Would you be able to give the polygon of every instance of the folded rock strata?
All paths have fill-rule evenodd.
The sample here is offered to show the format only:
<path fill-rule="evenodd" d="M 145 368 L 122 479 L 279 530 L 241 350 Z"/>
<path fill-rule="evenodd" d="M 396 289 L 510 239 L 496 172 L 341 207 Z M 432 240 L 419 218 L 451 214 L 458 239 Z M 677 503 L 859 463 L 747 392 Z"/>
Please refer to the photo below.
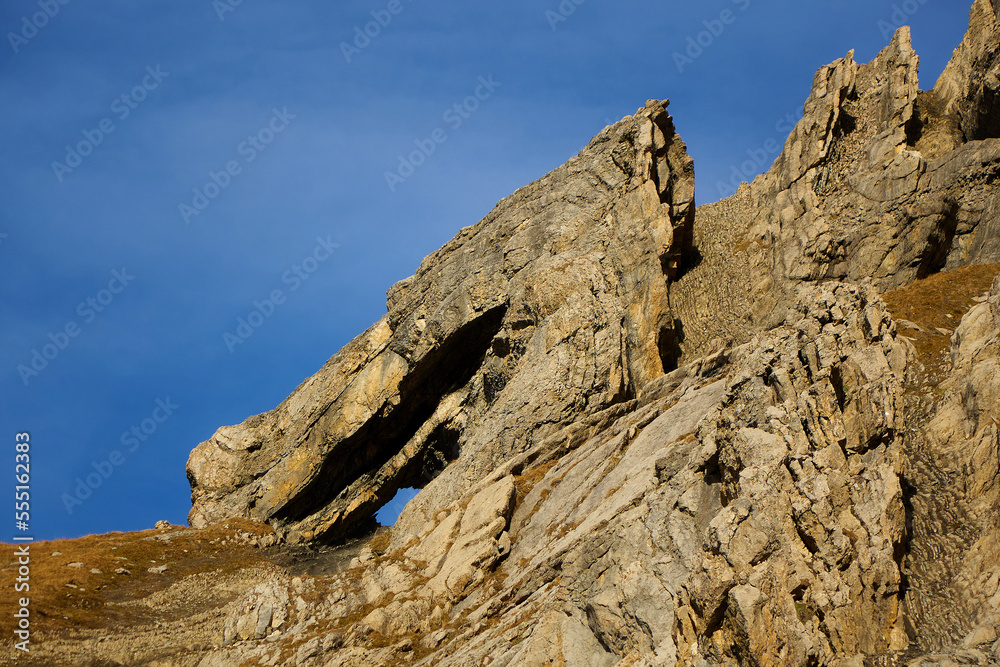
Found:
<path fill-rule="evenodd" d="M 424 485 L 445 471 L 413 511 L 453 498 L 505 460 L 571 422 L 634 396 L 638 388 L 674 366 L 674 321 L 666 288 L 690 246 L 694 186 L 692 163 L 663 103 L 652 101 L 636 115 L 606 129 L 569 163 L 500 202 L 492 213 L 424 260 L 416 274 L 389 289 L 387 315 L 339 352 L 276 409 L 220 431 L 193 451 L 187 467 L 194 501 L 189 523 L 198 527 L 233 515 L 270 522 L 292 541 L 341 538 L 391 498 L 395 488 Z"/>
<path fill-rule="evenodd" d="M 933 90 L 921 91 L 908 27 L 867 65 L 849 55 L 819 70 L 799 121 L 771 169 L 724 201 L 694 209 L 693 164 L 662 101 L 604 130 L 569 163 L 502 201 L 484 220 L 464 230 L 388 292 L 388 314 L 344 348 L 273 411 L 222 429 L 192 452 L 188 466 L 196 528 L 236 515 L 272 524 L 283 542 L 334 541 L 363 532 L 376 510 L 404 485 L 423 488 L 380 545 L 367 548 L 349 570 L 322 580 L 255 587 L 225 624 L 228 644 L 205 658 L 204 666 L 255 659 L 263 664 L 740 665 L 997 664 L 1000 660 L 1000 394 L 995 387 L 1000 321 L 1000 282 L 954 329 L 950 369 L 937 401 L 910 401 L 920 360 L 878 296 L 939 271 L 1000 260 L 998 57 L 1000 9 L 995 0 L 975 0 L 965 39 Z M 278 636 L 273 618 L 296 630 Z"/>
<path fill-rule="evenodd" d="M 962 651 L 972 651 L 1000 637 L 1000 425 L 1000 388 L 996 380 L 1000 365 L 1000 279 L 998 275 L 985 302 L 976 305 L 962 318 L 951 339 L 950 368 L 940 387 L 943 394 L 929 420 L 911 434 L 914 464 L 908 474 L 914 489 L 912 500 L 916 536 L 910 547 L 910 578 L 915 585 L 907 603 L 914 627 L 919 628 L 922 649 L 939 651 L 950 646 Z"/>
<path fill-rule="evenodd" d="M 821 664 L 904 649 L 909 643 L 901 604 L 907 519 L 898 471 L 904 425 L 900 396 L 910 350 L 872 288 L 831 284 L 806 290 L 788 323 L 749 343 L 680 368 L 653 381 L 637 396 L 560 430 L 498 468 L 408 536 L 394 528 L 399 548 L 377 555 L 369 550 L 346 572 L 326 583 L 332 595 L 301 611 L 338 640 L 323 653 L 327 665 L 388 664 L 411 659 L 421 664 L 577 665 L 746 664 Z M 244 610 L 229 625 L 250 628 L 262 615 Z M 245 655 L 245 646 L 219 652 L 218 665 Z"/>

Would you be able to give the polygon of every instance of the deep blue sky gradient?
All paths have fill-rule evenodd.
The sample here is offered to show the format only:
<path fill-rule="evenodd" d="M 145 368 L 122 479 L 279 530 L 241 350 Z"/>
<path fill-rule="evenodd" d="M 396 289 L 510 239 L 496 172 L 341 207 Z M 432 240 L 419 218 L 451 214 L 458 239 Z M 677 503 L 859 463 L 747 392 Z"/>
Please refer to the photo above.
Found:
<path fill-rule="evenodd" d="M 670 110 L 696 164 L 699 204 L 718 199 L 733 171 L 772 141 L 783 143 L 782 118 L 799 115 L 816 69 L 855 48 L 858 61 L 869 61 L 887 42 L 885 26 L 906 4 L 926 88 L 931 87 L 968 26 L 965 2 L 840 0 L 821 2 L 714 0 L 696 3 L 587 0 L 556 24 L 559 1 L 473 3 L 399 0 L 401 10 L 349 64 L 340 48 L 390 0 L 286 3 L 246 0 L 220 18 L 213 0 L 71 2 L 25 43 L 0 45 L 0 181 L 4 190 L 0 212 L 0 426 L 12 497 L 15 433 L 32 433 L 32 534 L 38 539 L 147 528 L 160 518 L 183 524 L 190 505 L 185 463 L 190 450 L 220 427 L 273 408 L 339 348 L 385 313 L 385 290 L 458 231 L 482 218 L 498 200 L 569 159 L 607 124 L 635 111 L 649 98 L 671 98 Z M 61 183 L 51 166 L 105 118 L 116 128 Z M 186 223 L 178 209 L 231 160 L 241 169 L 204 211 Z M 252 335 L 231 353 L 223 337 L 277 288 L 286 298 Z M 384 175 L 440 127 L 448 139 L 392 192 Z M 17 370 L 69 325 L 80 331 L 27 386 Z M 240 144 L 268 125 L 276 108 L 296 116 L 250 164 Z M 443 115 L 491 76 L 499 85 L 457 129 Z M 9 0 L 0 9 L 2 34 L 21 31 L 23 18 L 40 12 L 38 0 Z M 168 73 L 124 119 L 114 101 L 143 83 L 148 67 Z M 316 251 L 320 238 L 340 246 L 293 290 L 295 267 Z M 708 27 L 721 31 L 681 72 L 673 57 Z M 63 498 L 99 468 L 111 475 L 68 513 Z M 129 452 L 121 436 L 144 422 L 150 434 Z M 119 294 L 100 293 L 122 269 L 135 277 Z M 91 322 L 87 298 L 114 298 Z M 15 535 L 12 506 L 7 524 L 0 521 L 0 541 Z M 746 174 L 750 178 L 770 165 L 772 154 Z M 168 400 L 177 407 L 168 417 L 156 403 Z M 711 23 L 729 10 L 730 24 Z M 101 463 L 119 451 L 119 465 Z"/>

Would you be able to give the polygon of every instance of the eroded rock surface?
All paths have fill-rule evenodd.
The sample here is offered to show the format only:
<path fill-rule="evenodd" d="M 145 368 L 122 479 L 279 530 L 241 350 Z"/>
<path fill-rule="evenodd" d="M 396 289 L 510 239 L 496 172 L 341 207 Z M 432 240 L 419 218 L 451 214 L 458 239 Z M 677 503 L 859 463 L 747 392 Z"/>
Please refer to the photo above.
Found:
<path fill-rule="evenodd" d="M 998 25 L 1000 21 L 1000 4 L 995 0 L 975 0 L 970 15 L 970 30 L 935 86 L 934 91 L 946 104 L 946 111 L 957 117 L 965 137 L 969 140 L 977 140 L 1000 137 L 1000 42 L 998 38 Z"/>
<path fill-rule="evenodd" d="M 244 570 L 239 592 L 211 582 L 226 599 L 202 624 L 217 635 L 211 646 L 171 653 L 177 665 L 241 665 L 736 666 L 991 665 L 1000 663 L 1000 282 L 936 334 L 949 355 L 930 387 L 922 353 L 901 333 L 921 324 L 894 321 L 879 295 L 942 270 L 1000 260 L 998 56 L 1000 9 L 995 0 L 975 0 L 966 37 L 934 89 L 921 92 L 908 28 L 902 28 L 872 63 L 855 63 L 852 53 L 818 71 L 802 116 L 771 169 L 729 199 L 694 210 L 693 165 L 662 101 L 604 130 L 569 163 L 502 201 L 485 219 L 461 232 L 388 293 L 388 314 L 348 345 L 274 410 L 221 430 L 193 451 L 188 464 L 195 528 L 237 515 L 273 525 L 277 543 L 328 542 L 359 533 L 400 486 L 423 487 L 396 524 L 334 567 L 305 574 L 271 566 Z"/>
<path fill-rule="evenodd" d="M 426 259 L 416 274 L 389 289 L 387 316 L 349 344 L 274 411 L 221 430 L 192 452 L 187 469 L 193 491 L 192 525 L 198 526 L 233 515 L 271 522 L 292 539 L 339 538 L 367 518 L 401 486 L 422 486 L 445 470 L 404 521 L 425 521 L 423 514 L 456 497 L 499 464 L 573 421 L 634 396 L 638 388 L 673 367 L 673 320 L 666 287 L 690 244 L 694 186 L 692 163 L 663 103 L 651 102 L 636 115 L 606 129 L 569 163 L 500 202 L 491 214 Z"/>
<path fill-rule="evenodd" d="M 910 350 L 872 288 L 832 284 L 803 290 L 788 323 L 751 342 L 682 367 L 647 384 L 638 396 L 557 431 L 501 466 L 412 532 L 395 527 L 392 548 L 364 551 L 351 569 L 323 583 L 330 594 L 296 611 L 304 630 L 262 643 L 221 649 L 219 665 L 249 655 L 291 655 L 291 646 L 314 646 L 316 655 L 293 664 L 619 665 L 704 664 L 839 664 L 846 658 L 887 654 L 907 648 L 901 568 L 908 527 L 899 471 L 904 425 L 901 395 Z M 247 634 L 265 627 L 256 589 L 226 624 Z"/>
<path fill-rule="evenodd" d="M 997 373 L 1000 368 L 1000 276 L 983 302 L 973 307 L 958 324 L 951 339 L 951 368 L 940 386 L 943 395 L 926 425 L 913 434 L 913 499 L 915 535 L 910 550 L 911 577 L 916 585 L 908 603 L 921 647 L 934 652 L 953 646 L 958 652 L 989 652 L 989 647 L 1000 635 L 1000 419 Z M 947 658 L 958 662 L 957 653 Z M 973 664 L 986 664 L 985 658 Z"/>
<path fill-rule="evenodd" d="M 921 92 L 917 81 L 918 58 L 911 46 L 909 28 L 899 28 L 892 41 L 870 64 L 855 63 L 852 53 L 817 72 L 804 112 L 772 168 L 727 200 L 697 209 L 694 235 L 703 261 L 671 286 L 671 303 L 684 328 L 678 342 L 687 359 L 709 353 L 727 341 L 739 343 L 783 320 L 799 284 L 827 280 L 860 281 L 869 277 L 881 291 L 899 287 L 938 270 L 1000 260 L 999 208 L 994 185 L 1000 168 L 1000 134 L 984 130 L 984 118 L 998 119 L 990 86 L 998 66 L 998 34 L 994 7 L 986 0 L 976 0 L 970 30 L 935 90 Z"/>

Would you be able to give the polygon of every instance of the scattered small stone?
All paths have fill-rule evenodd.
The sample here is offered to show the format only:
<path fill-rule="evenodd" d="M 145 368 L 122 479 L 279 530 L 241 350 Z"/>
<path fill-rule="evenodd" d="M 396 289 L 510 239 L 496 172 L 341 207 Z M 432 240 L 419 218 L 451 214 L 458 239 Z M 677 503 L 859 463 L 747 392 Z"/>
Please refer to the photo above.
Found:
<path fill-rule="evenodd" d="M 68 567 L 75 568 L 81 568 L 85 565 L 81 562 L 75 562 L 74 563 L 70 563 L 66 566 Z"/>
<path fill-rule="evenodd" d="M 91 574 L 95 574 L 98 575 L 103 574 L 103 573 L 100 569 L 94 568 L 93 568 L 90 570 Z"/>
<path fill-rule="evenodd" d="M 124 575 L 130 575 L 131 573 L 128 569 L 122 568 L 118 568 L 115 570 L 115 574 Z"/>
<path fill-rule="evenodd" d="M 436 648 L 448 635 L 448 631 L 442 629 L 425 636 L 420 642 L 421 646 L 428 648 Z"/>
<path fill-rule="evenodd" d="M 308 659 L 315 656 L 320 652 L 321 646 L 321 640 L 317 637 L 307 642 L 300 647 L 296 653 L 295 658 L 295 664 L 300 664 L 304 662 Z"/>
<path fill-rule="evenodd" d="M 62 555 L 62 552 L 56 551 L 50 555 L 54 557 Z"/>
<path fill-rule="evenodd" d="M 160 530 L 168 529 L 173 526 L 167 521 L 163 520 L 159 520 L 154 525 L 155 529 Z"/>
<path fill-rule="evenodd" d="M 951 336 L 953 332 L 950 330 L 942 328 L 935 328 L 935 331 L 939 334 L 947 336 Z"/>
<path fill-rule="evenodd" d="M 167 570 L 167 565 L 160 565 L 162 566 L 148 568 L 148 573 L 158 574 L 162 574 Z"/>

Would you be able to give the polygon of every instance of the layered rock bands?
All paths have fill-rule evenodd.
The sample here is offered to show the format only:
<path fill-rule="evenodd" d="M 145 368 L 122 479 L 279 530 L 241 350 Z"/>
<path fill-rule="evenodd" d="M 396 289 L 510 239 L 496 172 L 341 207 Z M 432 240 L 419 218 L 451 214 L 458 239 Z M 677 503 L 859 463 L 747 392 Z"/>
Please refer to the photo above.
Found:
<path fill-rule="evenodd" d="M 571 161 L 500 202 L 485 219 L 463 231 L 388 292 L 387 315 L 347 345 L 273 411 L 221 429 L 191 453 L 192 527 L 239 516 L 272 525 L 282 543 L 334 543 L 368 530 L 374 514 L 401 486 L 422 488 L 381 544 L 367 547 L 344 573 L 293 585 L 279 578 L 254 591 L 228 621 L 226 642 L 201 663 L 496 665 L 743 665 L 996 664 L 1000 657 L 1000 384 L 1000 282 L 954 326 L 944 378 L 918 401 L 910 400 L 925 364 L 879 296 L 941 271 L 1000 261 L 1000 3 L 976 0 L 965 39 L 933 90 L 920 91 L 908 27 L 867 65 L 849 55 L 819 70 L 799 121 L 771 169 L 724 201 L 695 209 L 693 164 L 663 102 L 655 101 L 603 131 Z M 297 621 L 297 632 L 276 636 L 276 617 Z"/>

